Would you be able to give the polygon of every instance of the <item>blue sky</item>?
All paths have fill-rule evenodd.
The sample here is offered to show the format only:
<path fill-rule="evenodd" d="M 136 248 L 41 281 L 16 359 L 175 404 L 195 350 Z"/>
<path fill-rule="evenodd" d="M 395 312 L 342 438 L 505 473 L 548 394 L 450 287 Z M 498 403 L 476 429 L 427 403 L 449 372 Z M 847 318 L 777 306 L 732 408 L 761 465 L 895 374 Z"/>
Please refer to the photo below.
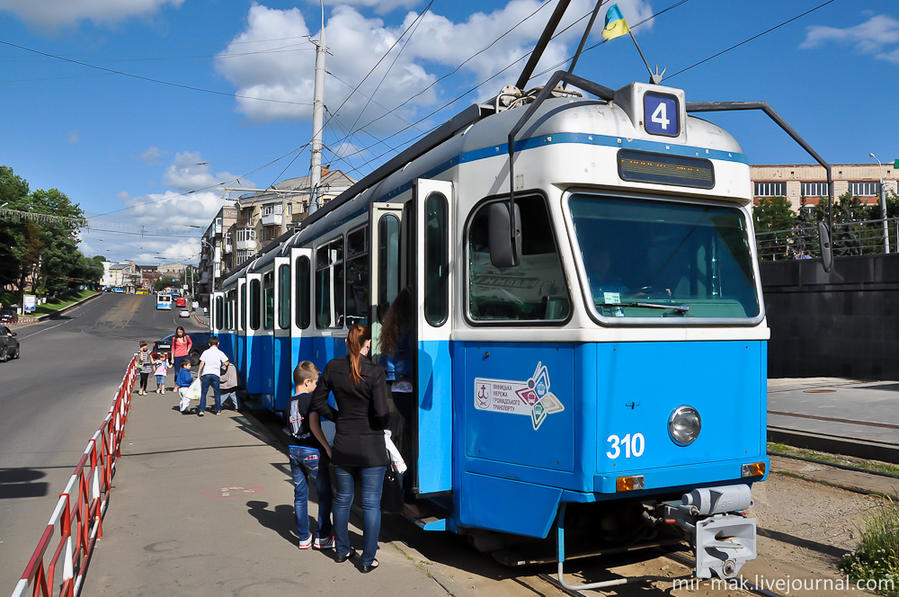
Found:
<path fill-rule="evenodd" d="M 0 143 L 0 160 L 37 188 L 59 187 L 88 212 L 92 229 L 83 233 L 83 252 L 148 263 L 197 259 L 199 231 L 190 226 L 205 226 L 223 201 L 216 184 L 262 188 L 281 179 L 309 174 L 308 150 L 271 162 L 308 142 L 310 137 L 314 47 L 307 36 L 318 37 L 321 26 L 320 4 L 311 1 L 163 0 L 0 0 L 0 108 L 5 117 Z M 475 101 L 489 97 L 517 78 L 522 62 L 441 111 L 434 112 L 530 50 L 556 3 L 533 0 L 464 1 L 435 0 L 420 21 L 415 18 L 428 4 L 420 0 L 349 0 L 325 3 L 327 57 L 326 106 L 335 115 L 326 127 L 324 161 L 358 179 L 414 138 Z M 894 0 L 868 1 L 837 0 L 747 44 L 665 80 L 665 84 L 683 88 L 689 100 L 765 100 L 781 113 L 826 159 L 836 163 L 867 163 L 871 151 L 887 162 L 899 157 L 899 7 Z M 634 31 L 651 65 L 666 67 L 668 76 L 822 3 L 818 0 L 738 2 L 733 0 L 619 0 L 619 6 L 631 25 L 674 5 Z M 709 116 L 736 136 L 752 163 L 807 163 L 811 160 L 760 113 Z M 594 48 L 582 57 L 576 72 L 614 89 L 648 75 L 631 41 L 624 36 Z M 570 57 L 584 27 L 584 20 L 552 43 L 538 71 Z M 345 105 L 347 96 L 410 24 L 409 31 Z M 572 0 L 564 26 L 593 9 L 589 0 Z M 589 44 L 600 41 L 601 19 Z M 511 28 L 511 33 L 466 62 Z M 378 119 L 406 99 L 406 105 Z"/>

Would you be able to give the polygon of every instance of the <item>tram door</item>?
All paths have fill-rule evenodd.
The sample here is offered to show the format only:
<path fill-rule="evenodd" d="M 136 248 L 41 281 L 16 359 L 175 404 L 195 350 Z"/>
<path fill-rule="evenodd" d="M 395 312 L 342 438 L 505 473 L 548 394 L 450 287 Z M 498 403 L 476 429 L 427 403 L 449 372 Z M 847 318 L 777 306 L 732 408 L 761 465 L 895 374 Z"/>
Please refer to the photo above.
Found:
<path fill-rule="evenodd" d="M 417 420 L 412 427 L 419 432 L 413 435 L 413 448 L 417 482 L 414 489 L 421 497 L 450 491 L 452 487 L 452 395 L 452 366 L 449 341 L 452 324 L 451 310 L 452 295 L 450 261 L 453 225 L 451 214 L 453 187 L 451 182 L 419 179 L 415 183 L 413 200 L 407 206 L 409 238 L 414 276 L 415 303 L 419 314 L 417 321 L 416 381 L 417 407 L 413 412 Z"/>
<path fill-rule="evenodd" d="M 379 358 L 381 325 L 388 308 L 400 290 L 407 287 L 412 290 L 415 310 L 413 381 L 414 406 L 410 430 L 412 453 L 404 455 L 414 480 L 413 491 L 423 497 L 450 491 L 452 486 L 452 371 L 449 348 L 451 301 L 449 259 L 451 233 L 450 208 L 452 183 L 420 179 L 416 181 L 412 199 L 404 203 L 382 203 L 372 205 L 371 262 L 371 308 L 372 352 L 375 359 Z"/>

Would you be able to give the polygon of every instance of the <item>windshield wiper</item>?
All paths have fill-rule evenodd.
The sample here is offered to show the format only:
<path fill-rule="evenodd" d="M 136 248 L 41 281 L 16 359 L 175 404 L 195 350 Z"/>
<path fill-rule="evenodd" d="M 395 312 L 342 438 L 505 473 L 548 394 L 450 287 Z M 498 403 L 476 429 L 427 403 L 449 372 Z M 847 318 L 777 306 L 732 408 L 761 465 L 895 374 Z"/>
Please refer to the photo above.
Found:
<path fill-rule="evenodd" d="M 598 307 L 638 307 L 643 308 L 673 310 L 679 313 L 684 313 L 688 312 L 690 307 L 687 305 L 676 305 L 655 303 L 643 302 L 632 302 L 612 303 L 604 302 L 594 304 Z"/>

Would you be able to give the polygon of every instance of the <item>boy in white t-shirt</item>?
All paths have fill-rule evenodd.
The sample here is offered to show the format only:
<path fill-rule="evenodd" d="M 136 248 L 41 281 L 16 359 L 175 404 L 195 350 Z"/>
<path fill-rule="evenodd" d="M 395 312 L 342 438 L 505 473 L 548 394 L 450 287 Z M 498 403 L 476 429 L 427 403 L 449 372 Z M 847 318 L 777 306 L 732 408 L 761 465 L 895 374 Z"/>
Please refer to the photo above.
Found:
<path fill-rule="evenodd" d="M 223 365 L 228 362 L 228 357 L 218 347 L 218 336 L 209 336 L 209 347 L 201 354 L 199 366 L 201 385 L 201 391 L 200 402 L 197 413 L 199 417 L 204 416 L 206 405 L 206 397 L 208 389 L 212 385 L 215 404 L 213 414 L 219 415 L 221 410 L 220 377 L 220 371 Z"/>

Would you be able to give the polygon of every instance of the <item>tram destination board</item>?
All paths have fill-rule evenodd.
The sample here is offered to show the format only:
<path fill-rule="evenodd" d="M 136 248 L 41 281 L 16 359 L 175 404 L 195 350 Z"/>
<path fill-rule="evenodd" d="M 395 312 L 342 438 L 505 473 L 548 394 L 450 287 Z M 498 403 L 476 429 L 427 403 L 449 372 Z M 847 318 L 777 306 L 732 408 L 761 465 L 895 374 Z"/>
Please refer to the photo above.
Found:
<path fill-rule="evenodd" d="M 714 171 L 711 160 L 640 151 L 621 149 L 618 153 L 618 168 L 620 179 L 628 181 L 684 186 L 707 189 L 713 188 L 715 184 Z"/>

